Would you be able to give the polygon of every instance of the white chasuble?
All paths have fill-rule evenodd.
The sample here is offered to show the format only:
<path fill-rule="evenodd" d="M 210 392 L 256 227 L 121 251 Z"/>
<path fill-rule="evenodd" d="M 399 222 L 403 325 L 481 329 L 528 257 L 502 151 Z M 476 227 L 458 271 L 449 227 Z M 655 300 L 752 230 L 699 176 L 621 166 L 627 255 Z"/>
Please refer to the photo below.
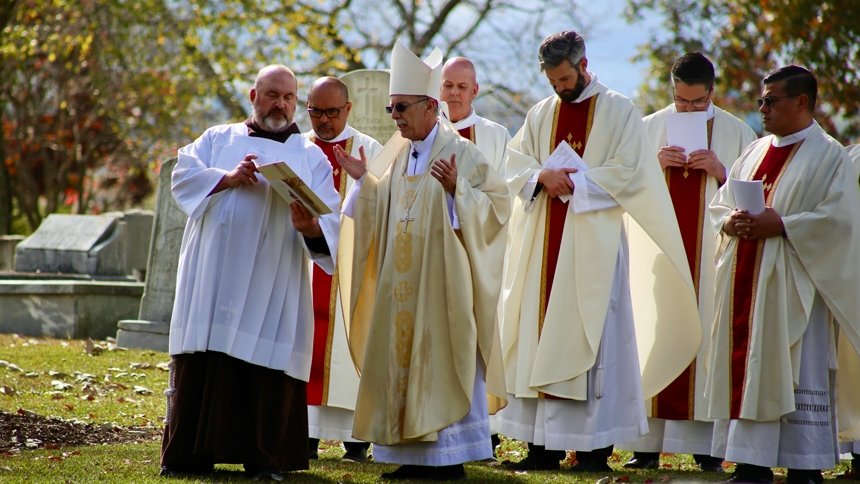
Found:
<path fill-rule="evenodd" d="M 438 441 L 440 431 L 464 419 L 471 411 L 478 364 L 486 368 L 487 392 L 494 395 L 491 406 L 504 406 L 504 392 L 497 326 L 495 320 L 501 277 L 500 261 L 504 253 L 505 229 L 509 213 L 507 187 L 474 145 L 441 124 L 429 153 L 427 171 L 410 177 L 407 172 L 409 149 L 402 149 L 381 179 L 367 172 L 354 203 L 354 253 L 351 267 L 345 269 L 341 260 L 341 276 L 349 271 L 350 283 L 341 278 L 341 285 L 350 288 L 348 319 L 350 349 L 361 375 L 352 437 L 384 445 Z M 445 188 L 429 173 L 433 160 L 448 159 L 455 155 L 458 173 L 454 202 L 460 230 L 453 229 Z"/>
<path fill-rule="evenodd" d="M 597 96 L 592 125 L 582 158 L 590 168 L 583 177 L 610 195 L 619 204 L 614 208 L 568 214 L 565 220 L 556 269 L 568 287 L 551 293 L 540 333 L 538 317 L 541 300 L 541 260 L 548 208 L 546 192 L 540 191 L 531 211 L 515 208 L 505 280 L 502 342 L 508 392 L 522 398 L 538 398 L 540 393 L 578 400 L 587 400 L 586 372 L 594 366 L 609 308 L 622 233 L 622 214 L 629 213 L 654 240 L 661 255 L 656 265 L 645 267 L 630 255 L 630 277 L 644 397 L 650 397 L 668 385 L 695 357 L 702 338 L 693 286 L 681 238 L 661 169 L 644 131 L 641 118 L 630 100 L 594 80 L 582 96 Z M 519 194 L 525 184 L 541 170 L 541 165 L 552 152 L 557 96 L 551 96 L 531 109 L 521 130 L 511 142 L 506 171 L 510 192 Z M 669 301 L 636 296 L 651 292 L 659 284 L 670 284 L 680 288 Z"/>
<path fill-rule="evenodd" d="M 218 351 L 254 364 L 284 371 L 292 377 L 307 381 L 310 370 L 313 321 L 309 275 L 309 261 L 317 263 L 328 272 L 333 272 L 338 243 L 340 197 L 332 186 L 332 168 L 320 149 L 298 134 L 291 136 L 283 143 L 262 138 L 249 138 L 247 125 L 240 123 L 210 128 L 193 143 L 180 149 L 177 163 L 172 176 L 172 191 L 179 206 L 189 216 L 180 250 L 176 294 L 170 332 L 170 354 L 210 351 Z M 257 154 L 260 162 L 285 161 L 334 212 L 318 219 L 332 256 L 309 252 L 301 234 L 292 227 L 289 205 L 260 174 L 255 185 L 232 188 L 209 195 L 224 175 L 235 168 L 247 154 Z"/>
<path fill-rule="evenodd" d="M 843 148 L 814 122 L 806 137 L 798 141 L 796 150 L 779 178 L 773 182 L 772 207 L 782 218 L 786 236 L 764 239 L 759 255 L 749 324 L 748 354 L 741 379 L 733 375 L 732 309 L 734 269 L 739 240 L 721 233 L 722 223 L 735 206 L 731 183 L 722 187 L 710 208 L 711 220 L 721 239 L 717 256 L 716 292 L 716 317 L 708 360 L 707 394 L 710 398 L 709 417 L 723 419 L 735 418 L 759 421 L 776 421 L 796 409 L 795 391 L 800 381 L 803 336 L 810 321 L 815 297 L 819 295 L 846 337 L 838 341 L 840 352 L 849 345 L 860 349 L 860 273 L 856 269 L 860 264 L 860 197 L 856 173 Z M 752 178 L 773 143 L 780 142 L 775 136 L 768 136 L 751 144 L 733 167 L 729 177 L 744 180 Z M 840 413 L 846 425 L 856 422 L 858 402 L 846 402 Z M 836 373 L 858 375 L 860 369 L 849 365 Z M 860 374 L 848 381 L 860 381 Z"/>

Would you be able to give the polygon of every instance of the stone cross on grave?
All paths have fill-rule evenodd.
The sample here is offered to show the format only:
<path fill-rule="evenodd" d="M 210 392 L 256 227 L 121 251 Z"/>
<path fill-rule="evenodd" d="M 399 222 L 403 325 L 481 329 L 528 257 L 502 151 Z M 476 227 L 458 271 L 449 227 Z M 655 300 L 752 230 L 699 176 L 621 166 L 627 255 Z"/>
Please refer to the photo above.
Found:
<path fill-rule="evenodd" d="M 370 76 L 364 76 L 364 86 L 359 86 L 357 89 L 357 95 L 361 96 L 362 116 L 368 117 L 372 116 L 372 101 L 374 93 L 378 90 L 376 87 L 372 87 Z"/>

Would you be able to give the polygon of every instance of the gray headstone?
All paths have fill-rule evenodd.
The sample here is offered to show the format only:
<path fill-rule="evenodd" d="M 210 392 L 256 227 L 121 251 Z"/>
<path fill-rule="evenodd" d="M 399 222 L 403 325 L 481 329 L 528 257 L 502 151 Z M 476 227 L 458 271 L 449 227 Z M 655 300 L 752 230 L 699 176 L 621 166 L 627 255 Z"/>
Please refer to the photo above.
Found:
<path fill-rule="evenodd" d="M 145 285 L 138 320 L 123 320 L 118 322 L 117 345 L 122 347 L 151 349 L 161 351 L 167 351 L 169 327 L 172 314 L 180 249 L 187 218 L 176 203 L 171 191 L 171 175 L 177 160 L 173 159 L 162 164 L 159 176 L 159 182 L 156 199 L 156 212 L 152 230 Z"/>
<path fill-rule="evenodd" d="M 389 115 L 385 112 L 385 106 L 389 105 L 389 72 L 384 70 L 356 70 L 346 74 L 340 78 L 348 87 L 350 100 L 353 104 L 349 120 L 349 124 L 360 132 L 372 137 L 382 144 L 386 143 L 396 130 L 396 125 Z"/>
<path fill-rule="evenodd" d="M 101 215 L 78 215 L 52 214 L 42 221 L 38 229 L 16 247 L 15 270 L 25 272 L 54 272 L 102 275 L 124 275 L 126 271 L 126 240 L 123 234 L 126 225 L 122 222 L 122 213 L 109 213 Z"/>
<path fill-rule="evenodd" d="M 146 272 L 150 247 L 150 243 L 154 219 L 154 212 L 141 210 L 130 210 L 123 213 L 123 220 L 126 224 L 126 273 L 133 275 L 140 275 L 139 280 L 146 280 L 143 276 Z"/>

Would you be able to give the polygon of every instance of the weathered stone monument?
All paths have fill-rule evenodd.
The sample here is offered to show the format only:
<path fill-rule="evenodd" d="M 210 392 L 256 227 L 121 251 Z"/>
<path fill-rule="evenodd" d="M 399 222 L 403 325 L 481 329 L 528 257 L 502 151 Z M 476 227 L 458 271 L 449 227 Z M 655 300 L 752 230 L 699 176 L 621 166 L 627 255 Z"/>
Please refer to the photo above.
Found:
<path fill-rule="evenodd" d="M 129 235 L 148 230 L 152 223 L 152 212 L 134 211 L 129 213 L 115 212 L 98 215 L 49 215 L 35 232 L 17 245 L 13 271 L 0 272 L 0 332 L 75 338 L 103 338 L 115 333 L 116 320 L 129 317 L 138 312 L 144 284 L 131 274 L 144 272 L 138 252 L 148 252 L 148 240 L 131 240 Z"/>
<path fill-rule="evenodd" d="M 386 143 L 396 130 L 396 125 L 385 111 L 385 106 L 389 105 L 389 72 L 384 70 L 357 70 L 348 73 L 340 78 L 348 87 L 353 107 L 350 114 L 349 124 L 359 131 L 372 137 L 382 144 Z"/>
<path fill-rule="evenodd" d="M 15 249 L 18 244 L 26 238 L 21 235 L 4 235 L 0 237 L 0 272 L 7 271 L 12 271 L 14 267 Z"/>
<path fill-rule="evenodd" d="M 167 351 L 169 330 L 175 292 L 177 268 L 181 243 L 187 218 L 176 203 L 171 191 L 171 173 L 177 161 L 174 159 L 161 165 L 156 200 L 156 213 L 151 235 L 145 286 L 139 314 L 136 319 L 125 319 L 118 322 L 117 345 L 122 347 L 151 349 L 161 351 Z"/>

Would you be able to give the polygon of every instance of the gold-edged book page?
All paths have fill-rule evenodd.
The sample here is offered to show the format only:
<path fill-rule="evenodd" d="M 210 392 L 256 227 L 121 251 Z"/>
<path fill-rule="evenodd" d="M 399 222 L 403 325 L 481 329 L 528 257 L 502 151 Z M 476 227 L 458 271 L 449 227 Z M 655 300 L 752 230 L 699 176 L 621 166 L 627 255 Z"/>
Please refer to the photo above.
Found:
<path fill-rule="evenodd" d="M 400 153 L 409 142 L 407 139 L 403 138 L 399 131 L 396 131 L 385 144 L 382 149 L 373 159 L 368 162 L 367 170 L 378 179 L 382 177 Z"/>
<path fill-rule="evenodd" d="M 276 162 L 257 166 L 258 170 L 269 182 L 272 187 L 282 198 L 289 203 L 296 199 L 302 202 L 315 218 L 333 212 L 294 171 L 283 161 Z"/>

